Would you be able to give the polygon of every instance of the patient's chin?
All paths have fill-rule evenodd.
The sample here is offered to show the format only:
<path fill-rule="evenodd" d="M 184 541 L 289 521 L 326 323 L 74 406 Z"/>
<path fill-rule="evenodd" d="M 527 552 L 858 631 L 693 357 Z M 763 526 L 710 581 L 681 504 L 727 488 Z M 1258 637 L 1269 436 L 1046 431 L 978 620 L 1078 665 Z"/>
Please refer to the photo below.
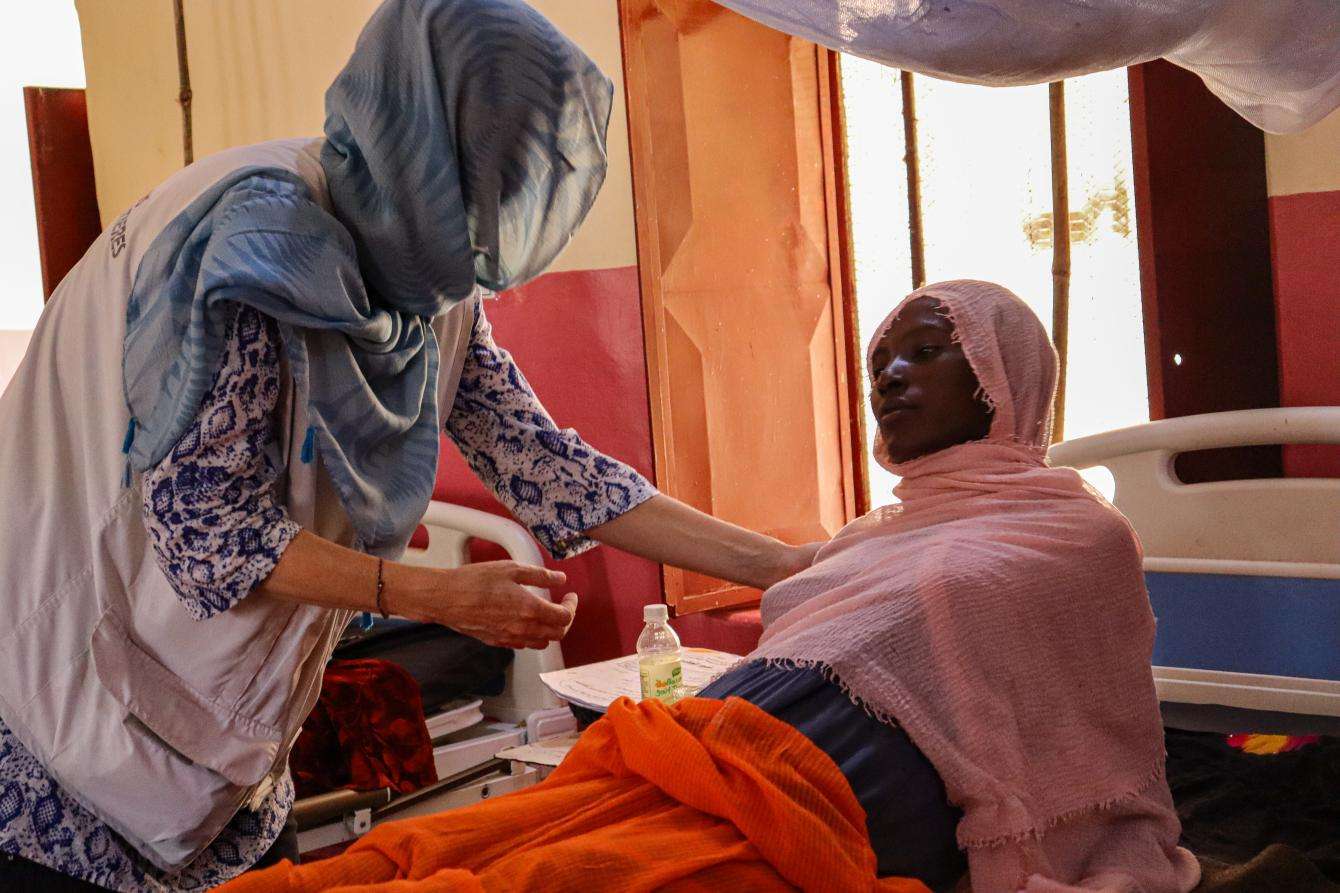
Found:
<path fill-rule="evenodd" d="M 875 463 L 880 466 L 886 468 L 894 462 L 889 455 L 887 447 L 881 434 L 876 433 L 872 445 L 871 456 Z"/>

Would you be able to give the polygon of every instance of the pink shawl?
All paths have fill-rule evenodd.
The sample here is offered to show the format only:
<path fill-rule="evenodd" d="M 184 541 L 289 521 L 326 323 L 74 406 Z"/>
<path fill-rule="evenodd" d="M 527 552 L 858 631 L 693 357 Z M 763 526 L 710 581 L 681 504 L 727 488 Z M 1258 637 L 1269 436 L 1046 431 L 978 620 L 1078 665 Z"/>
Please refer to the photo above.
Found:
<path fill-rule="evenodd" d="M 989 437 L 900 464 L 890 463 L 879 441 L 875 457 L 903 479 L 895 491 L 901 502 L 852 522 L 820 551 L 812 568 L 767 590 L 762 603 L 764 635 L 752 657 L 822 667 L 861 705 L 881 720 L 899 723 L 942 775 L 950 800 L 964 811 L 957 838 L 968 853 L 973 891 L 1096 889 L 1184 893 L 1196 884 L 1200 872 L 1194 857 L 1176 846 L 1180 829 L 1165 779 L 1162 728 L 1150 667 L 1155 624 L 1143 582 L 1140 546 L 1127 521 L 1071 471 L 1045 465 L 1058 363 L 1044 330 L 1031 310 L 1010 291 L 987 282 L 957 281 L 927 286 L 906 299 L 932 295 L 943 304 L 994 415 Z M 900 308 L 882 324 L 871 350 Z"/>

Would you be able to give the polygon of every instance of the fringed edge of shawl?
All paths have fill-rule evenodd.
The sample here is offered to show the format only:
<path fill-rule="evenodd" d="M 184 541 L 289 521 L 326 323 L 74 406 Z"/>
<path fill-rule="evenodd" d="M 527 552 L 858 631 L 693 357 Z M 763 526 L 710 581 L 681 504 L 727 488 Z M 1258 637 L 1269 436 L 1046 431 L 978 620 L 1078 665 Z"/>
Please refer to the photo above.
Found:
<path fill-rule="evenodd" d="M 979 385 L 973 395 L 974 399 L 983 402 L 993 414 L 993 426 L 995 416 L 998 412 L 998 402 L 988 390 L 982 380 L 982 373 L 964 341 L 956 313 L 943 298 L 936 298 L 939 304 L 939 314 L 950 322 L 952 327 L 951 341 L 963 348 L 965 356 Z M 1006 436 L 999 436 L 993 439 L 990 434 L 984 440 L 988 442 L 1007 442 L 1045 455 L 1047 448 L 1050 443 L 1050 425 L 1047 430 L 1039 433 L 1040 437 L 1031 439 L 1017 432 L 1013 432 Z"/>
<path fill-rule="evenodd" d="M 894 714 L 873 707 L 863 700 L 827 663 L 815 659 L 746 657 L 733 664 L 729 668 L 713 677 L 713 682 L 744 666 L 757 664 L 776 668 L 798 670 L 814 670 L 819 672 L 825 680 L 837 686 L 850 701 L 867 715 L 877 721 L 895 728 L 902 728 Z"/>
<path fill-rule="evenodd" d="M 1085 816 L 1108 811 L 1143 794 L 1153 785 L 1164 780 L 1166 775 L 1164 761 L 1160 759 L 1154 769 L 1133 789 L 1098 802 L 1086 804 L 1057 814 L 1048 819 L 1040 828 L 1036 826 L 1022 831 L 990 838 L 966 838 L 960 835 L 957 842 L 965 849 L 987 849 L 1030 841 L 1041 841 L 1045 834 L 1061 825 Z"/>
<path fill-rule="evenodd" d="M 957 315 L 947 302 L 940 298 L 936 298 L 939 305 L 937 314 L 948 320 L 952 327 L 951 342 L 960 346 L 964 351 L 974 375 L 978 382 L 978 386 L 973 396 L 975 400 L 983 402 L 993 414 L 997 411 L 998 403 L 982 382 L 982 375 L 971 357 L 967 357 L 967 346 L 964 342 L 961 329 L 958 322 Z"/>
<path fill-rule="evenodd" d="M 1161 751 L 1153 770 L 1134 788 L 1106 799 L 1057 813 L 1044 823 L 1020 831 L 989 838 L 967 837 L 957 834 L 957 841 L 962 849 L 987 849 L 1030 841 L 1039 841 L 1050 831 L 1066 823 L 1087 815 L 1110 810 L 1145 793 L 1150 787 L 1166 778 L 1166 752 Z M 787 669 L 816 670 L 827 681 L 837 686 L 852 703 L 873 719 L 895 728 L 903 728 L 893 714 L 873 707 L 863 699 L 825 662 L 815 659 L 785 658 L 751 658 L 745 657 L 713 678 L 712 682 L 744 666 L 756 664 Z"/>

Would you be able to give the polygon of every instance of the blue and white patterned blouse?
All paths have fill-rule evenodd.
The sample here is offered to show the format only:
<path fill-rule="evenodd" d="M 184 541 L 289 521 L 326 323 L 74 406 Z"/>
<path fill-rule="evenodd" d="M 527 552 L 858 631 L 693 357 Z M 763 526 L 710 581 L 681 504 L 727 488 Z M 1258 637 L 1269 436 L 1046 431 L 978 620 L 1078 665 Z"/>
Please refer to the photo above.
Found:
<path fill-rule="evenodd" d="M 445 429 L 477 476 L 555 558 L 566 559 L 598 545 L 583 533 L 614 519 L 652 497 L 657 491 L 644 477 L 626 465 L 593 449 L 572 429 L 557 429 L 508 352 L 494 343 L 491 327 L 480 305 L 459 386 Z"/>
<path fill-rule="evenodd" d="M 280 389 L 279 339 L 274 324 L 254 309 L 244 308 L 230 322 L 220 371 L 193 425 L 164 460 L 143 476 L 144 518 L 160 565 L 192 618 L 203 619 L 229 609 L 268 576 L 299 529 L 274 494 L 279 459 L 273 417 Z M 496 345 L 481 307 L 475 323 L 458 392 L 444 428 L 475 472 L 555 557 L 568 558 L 596 545 L 583 532 L 613 519 L 656 494 L 654 487 L 633 469 L 590 448 L 573 430 L 560 430 L 547 415 L 508 353 Z M 243 809 L 202 855 L 175 875 L 165 876 L 62 790 L 0 720 L 0 849 L 119 892 L 208 889 L 246 870 L 265 854 L 281 831 L 293 802 L 293 787 L 287 772 L 254 813 Z"/>

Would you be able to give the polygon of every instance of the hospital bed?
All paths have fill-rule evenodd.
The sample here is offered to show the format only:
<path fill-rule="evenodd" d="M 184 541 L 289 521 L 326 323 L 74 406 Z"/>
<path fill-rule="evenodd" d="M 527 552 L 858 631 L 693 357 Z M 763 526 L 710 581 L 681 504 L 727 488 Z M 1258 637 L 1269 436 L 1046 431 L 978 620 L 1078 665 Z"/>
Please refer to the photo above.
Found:
<path fill-rule="evenodd" d="M 1160 421 L 1060 443 L 1049 452 L 1053 464 L 1078 468 L 1127 515 L 1142 539 L 1146 580 L 1158 624 L 1153 663 L 1160 699 L 1166 703 L 1204 705 L 1318 717 L 1340 717 L 1340 479 L 1278 478 L 1187 484 L 1177 478 L 1173 463 L 1181 452 L 1245 446 L 1340 443 L 1340 407 L 1309 407 L 1225 412 Z"/>
<path fill-rule="evenodd" d="M 1155 682 L 1163 702 L 1322 717 L 1340 717 L 1340 479 L 1280 478 L 1185 484 L 1174 473 L 1177 455 L 1191 451 L 1259 445 L 1340 444 L 1340 408 L 1320 407 L 1227 412 L 1160 421 L 1060 443 L 1049 452 L 1052 463 L 1077 468 L 1127 515 L 1142 539 L 1149 596 L 1159 621 L 1153 657 Z M 560 734 L 575 727 L 573 716 L 539 681 L 539 673 L 563 667 L 557 644 L 543 651 L 517 651 L 501 697 L 463 704 L 428 718 L 440 782 L 412 794 L 338 791 L 300 801 L 295 808 L 303 853 L 349 841 L 381 821 L 442 811 L 519 789 L 539 780 L 538 769 L 494 756 L 504 748 Z M 514 561 L 541 564 L 540 552 L 524 529 L 508 519 L 435 501 L 424 517 L 430 545 L 406 555 L 407 562 L 444 568 L 468 562 L 467 542 L 474 537 L 500 544 Z"/>
<path fill-rule="evenodd" d="M 539 769 L 495 756 L 504 749 L 558 735 L 576 728 L 575 718 L 540 681 L 539 673 L 564 668 L 559 643 L 551 643 L 545 650 L 517 650 L 508 669 L 504 691 L 496 697 L 458 701 L 427 716 L 439 782 L 410 794 L 394 795 L 388 790 L 365 792 L 341 790 L 298 800 L 293 811 L 299 830 L 299 849 L 304 855 L 349 842 L 382 821 L 412 817 L 467 805 L 525 787 L 540 780 Z M 544 565 L 538 547 L 522 526 L 508 519 L 460 506 L 433 501 L 422 519 L 428 535 L 427 548 L 410 548 L 402 560 L 408 564 L 449 568 L 469 562 L 469 542 L 476 538 L 500 545 L 512 560 L 525 564 Z"/>

